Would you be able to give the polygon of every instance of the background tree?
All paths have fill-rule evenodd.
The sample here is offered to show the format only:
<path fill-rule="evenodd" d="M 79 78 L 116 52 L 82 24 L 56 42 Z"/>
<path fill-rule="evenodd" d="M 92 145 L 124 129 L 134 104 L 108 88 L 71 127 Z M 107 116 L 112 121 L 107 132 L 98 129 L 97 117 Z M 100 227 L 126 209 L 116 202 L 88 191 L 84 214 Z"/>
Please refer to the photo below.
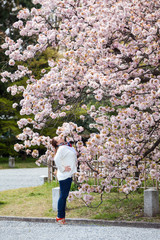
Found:
<path fill-rule="evenodd" d="M 15 100 L 19 102 L 22 97 L 21 95 L 12 97 L 6 90 L 9 85 L 8 83 L 4 83 L 0 82 L 0 96 L 1 94 L 0 103 L 0 137 L 1 141 L 0 146 L 0 155 L 3 156 L 13 155 L 15 156 L 17 155 L 14 149 L 14 145 L 16 142 L 16 135 L 20 132 L 16 123 L 20 118 L 19 110 L 12 107 Z M 0 0 L 0 13 L 1 11 L 0 20 L 1 24 L 0 25 L 0 44 L 3 43 L 6 36 L 10 36 L 14 39 L 16 39 L 19 33 L 14 29 L 12 25 L 17 19 L 17 12 L 22 8 L 26 7 L 30 9 L 33 5 L 31 0 L 27 1 L 23 0 L 7 1 Z M 7 62 L 9 58 L 5 54 L 5 50 L 0 48 L 0 66 L 1 72 L 9 69 Z M 26 80 L 19 81 L 19 85 L 26 84 Z M 41 63 L 45 64 L 45 60 L 42 56 Z M 11 72 L 12 72 L 17 68 L 13 69 L 10 68 Z M 35 67 L 34 63 L 31 64 Z M 35 68 L 38 69 L 38 66 Z M 40 62 L 38 65 L 40 66 Z M 39 70 L 34 70 L 37 71 Z"/>

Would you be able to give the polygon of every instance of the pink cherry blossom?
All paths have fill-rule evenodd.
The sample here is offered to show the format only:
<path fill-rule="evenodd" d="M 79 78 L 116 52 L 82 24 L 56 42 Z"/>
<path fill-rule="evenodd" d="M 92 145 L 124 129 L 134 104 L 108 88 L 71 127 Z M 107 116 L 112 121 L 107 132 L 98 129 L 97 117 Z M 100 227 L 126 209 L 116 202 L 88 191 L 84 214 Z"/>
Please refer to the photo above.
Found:
<path fill-rule="evenodd" d="M 140 187 L 146 176 L 158 181 L 160 169 L 159 163 L 160 153 L 159 148 L 160 124 L 160 74 L 159 70 L 160 50 L 159 29 L 160 25 L 159 0 L 151 1 L 138 0 L 130 1 L 102 0 L 98 1 L 88 0 L 75 1 L 71 0 L 59 1 L 43 0 L 33 0 L 33 4 L 40 4 L 40 8 L 24 9 L 18 12 L 18 21 L 12 25 L 18 29 L 21 38 L 15 41 L 7 36 L 1 47 L 6 50 L 10 67 L 18 68 L 14 71 L 1 73 L 2 82 L 11 81 L 12 85 L 6 89 L 13 95 L 22 92 L 23 98 L 19 103 L 21 116 L 32 115 L 32 120 L 29 116 L 18 121 L 18 126 L 23 132 L 17 136 L 25 144 L 18 144 L 14 147 L 16 151 L 25 150 L 34 157 L 39 159 L 35 161 L 38 165 L 44 161 L 54 159 L 54 152 L 50 143 L 52 136 L 40 136 L 39 131 L 47 126 L 48 121 L 57 122 L 60 117 L 67 117 L 71 113 L 76 115 L 77 111 L 82 111 L 80 117 L 90 134 L 85 144 L 82 141 L 82 136 L 86 129 L 73 122 L 67 122 L 58 127 L 56 132 L 58 136 L 66 137 L 68 141 L 73 141 L 77 151 L 80 171 L 76 175 L 80 185 L 79 192 L 74 193 L 88 204 L 92 201 L 91 192 L 103 193 L 108 192 L 120 182 L 119 190 L 127 194 Z M 29 66 L 26 68 L 26 61 L 33 58 L 49 48 L 53 48 L 60 52 L 57 60 L 48 59 L 48 67 L 41 69 L 41 77 L 36 79 Z M 40 157 L 38 150 L 34 149 L 31 153 L 29 148 L 35 148 L 41 144 L 46 148 L 46 153 Z M 17 86 L 14 82 L 25 77 L 27 81 L 27 87 Z M 89 186 L 85 184 L 91 176 L 96 179 L 96 186 Z M 28 44 L 25 39 L 34 38 L 34 43 Z M 74 197 L 70 195 L 69 201 Z M 21 61 L 21 65 L 16 64 Z"/>

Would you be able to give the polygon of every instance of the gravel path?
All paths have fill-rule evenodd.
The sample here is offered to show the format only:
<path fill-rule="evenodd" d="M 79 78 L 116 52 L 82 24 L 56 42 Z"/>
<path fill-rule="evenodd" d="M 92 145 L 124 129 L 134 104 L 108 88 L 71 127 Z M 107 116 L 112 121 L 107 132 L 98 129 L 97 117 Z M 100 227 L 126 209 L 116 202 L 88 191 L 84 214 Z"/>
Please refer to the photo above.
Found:
<path fill-rule="evenodd" d="M 22 169 L 8 169 L 0 170 L 0 191 L 2 191 L 10 189 L 14 189 L 19 188 L 36 186 L 41 185 L 40 175 L 44 175 L 48 176 L 48 169 L 46 168 L 24 168 Z"/>
<path fill-rule="evenodd" d="M 92 226 L 81 225 L 79 226 L 73 225 L 64 225 L 62 226 L 55 223 L 38 223 L 28 222 L 4 221 L 0 221 L 0 239 L 5 240 L 63 240 L 160 240 L 160 229 L 133 228 L 127 227 L 114 227 L 108 226 L 106 227 L 90 225 Z"/>

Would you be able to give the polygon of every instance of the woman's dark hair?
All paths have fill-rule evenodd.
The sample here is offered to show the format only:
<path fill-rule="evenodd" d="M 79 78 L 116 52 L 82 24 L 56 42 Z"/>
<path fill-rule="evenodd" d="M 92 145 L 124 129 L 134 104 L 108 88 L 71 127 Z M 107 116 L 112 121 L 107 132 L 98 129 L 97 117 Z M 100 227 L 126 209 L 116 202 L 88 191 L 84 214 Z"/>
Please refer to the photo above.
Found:
<path fill-rule="evenodd" d="M 52 146 L 56 149 L 58 148 L 57 141 L 53 138 L 51 141 Z"/>

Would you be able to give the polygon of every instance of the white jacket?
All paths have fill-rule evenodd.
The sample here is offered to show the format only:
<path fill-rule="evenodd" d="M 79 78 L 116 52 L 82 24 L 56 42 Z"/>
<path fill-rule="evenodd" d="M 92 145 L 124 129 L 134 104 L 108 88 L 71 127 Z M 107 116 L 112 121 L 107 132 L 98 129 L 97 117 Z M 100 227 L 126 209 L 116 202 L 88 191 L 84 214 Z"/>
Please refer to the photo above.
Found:
<path fill-rule="evenodd" d="M 56 154 L 54 158 L 55 163 L 58 170 L 57 173 L 57 177 L 58 181 L 64 180 L 70 177 L 76 172 L 77 172 L 77 155 L 75 149 L 66 145 L 63 145 L 59 147 Z M 65 168 L 65 166 L 69 166 L 71 169 L 71 171 L 69 172 L 64 172 Z"/>

